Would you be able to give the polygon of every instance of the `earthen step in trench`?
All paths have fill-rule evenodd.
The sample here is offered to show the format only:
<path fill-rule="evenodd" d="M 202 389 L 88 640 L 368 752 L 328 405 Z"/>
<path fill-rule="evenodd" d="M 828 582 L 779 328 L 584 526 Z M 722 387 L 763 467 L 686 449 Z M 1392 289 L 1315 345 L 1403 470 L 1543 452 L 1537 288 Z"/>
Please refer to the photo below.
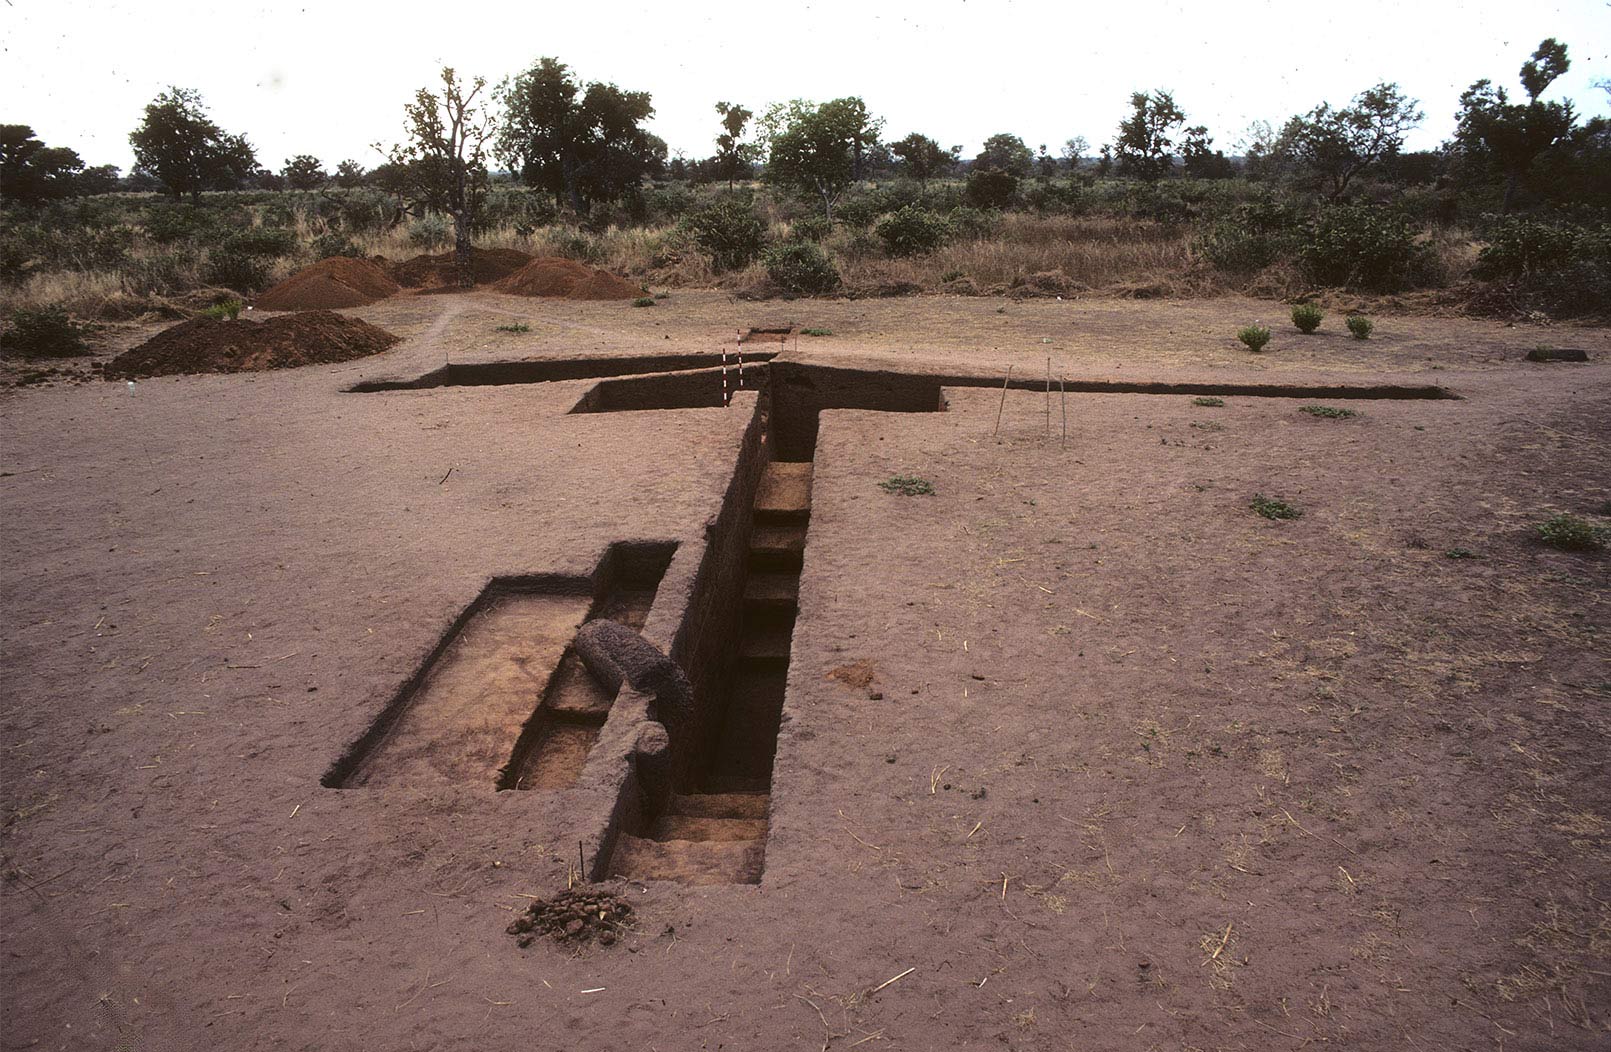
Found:
<path fill-rule="evenodd" d="M 743 595 L 746 615 L 766 611 L 795 611 L 798 605 L 799 575 L 792 573 L 761 572 L 748 574 Z"/>
<path fill-rule="evenodd" d="M 764 795 L 770 793 L 770 775 L 759 777 L 751 775 L 738 775 L 710 773 L 704 776 L 701 782 L 701 789 L 704 794 L 719 795 Z"/>
<path fill-rule="evenodd" d="M 812 466 L 811 462 L 771 462 L 764 470 L 757 489 L 754 506 L 756 520 L 763 523 L 802 522 L 808 520 L 811 504 Z"/>
<path fill-rule="evenodd" d="M 728 841 L 761 840 L 767 836 L 768 823 L 765 818 L 700 817 L 667 814 L 661 817 L 650 830 L 650 838 L 659 841 L 677 840 Z"/>
<path fill-rule="evenodd" d="M 744 791 L 673 795 L 666 809 L 667 815 L 701 818 L 766 819 L 769 809 L 769 796 L 764 790 L 759 792 Z"/>
<path fill-rule="evenodd" d="M 759 615 L 746 618 L 740 632 L 740 657 L 743 661 L 767 664 L 787 664 L 791 650 L 794 619 L 792 612 L 769 615 Z"/>
<path fill-rule="evenodd" d="M 755 525 L 751 532 L 749 548 L 749 565 L 752 570 L 791 570 L 797 572 L 802 568 L 807 529 L 805 524 L 762 524 Z"/>
<path fill-rule="evenodd" d="M 611 875 L 640 880 L 664 880 L 693 885 L 759 883 L 764 863 L 765 842 L 761 840 L 717 840 L 709 841 L 677 840 L 659 841 L 623 835 L 618 838 L 611 862 Z"/>

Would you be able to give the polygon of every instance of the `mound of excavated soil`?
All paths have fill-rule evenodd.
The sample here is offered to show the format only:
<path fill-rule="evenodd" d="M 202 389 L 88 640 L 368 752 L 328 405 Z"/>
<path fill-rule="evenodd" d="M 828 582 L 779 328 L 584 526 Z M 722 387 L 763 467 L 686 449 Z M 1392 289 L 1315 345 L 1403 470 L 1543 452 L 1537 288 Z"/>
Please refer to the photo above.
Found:
<path fill-rule="evenodd" d="M 545 934 L 561 942 L 583 942 L 595 939 L 605 945 L 613 944 L 619 936 L 628 930 L 633 911 L 631 904 L 612 893 L 584 886 L 554 895 L 550 899 L 533 901 L 526 911 L 507 927 L 508 933 L 517 937 L 517 943 L 522 947 L 529 946 L 538 934 Z"/>
<path fill-rule="evenodd" d="M 391 277 L 401 286 L 419 289 L 450 288 L 456 284 L 455 255 L 452 251 L 436 255 L 419 255 L 401 263 L 390 264 Z M 515 249 L 488 249 L 472 248 L 471 253 L 471 269 L 475 284 L 490 284 L 511 275 L 532 261 L 533 256 Z"/>
<path fill-rule="evenodd" d="M 255 307 L 266 310 L 284 311 L 326 310 L 367 305 L 388 297 L 401 290 L 399 284 L 391 279 L 380 266 L 368 260 L 345 257 L 330 257 L 303 269 L 261 294 L 254 302 Z"/>
<path fill-rule="evenodd" d="M 399 342 L 400 338 L 371 324 L 328 311 L 320 310 L 278 316 L 262 322 L 198 318 L 167 328 L 146 342 L 116 357 L 104 368 L 107 377 L 141 377 L 183 374 L 259 371 L 352 360 L 379 353 Z"/>
<path fill-rule="evenodd" d="M 592 268 L 573 260 L 556 257 L 543 257 L 531 261 L 519 270 L 493 285 L 496 290 L 522 296 L 565 298 L 577 300 L 603 300 L 634 299 L 644 294 L 641 288 L 609 272 Z"/>

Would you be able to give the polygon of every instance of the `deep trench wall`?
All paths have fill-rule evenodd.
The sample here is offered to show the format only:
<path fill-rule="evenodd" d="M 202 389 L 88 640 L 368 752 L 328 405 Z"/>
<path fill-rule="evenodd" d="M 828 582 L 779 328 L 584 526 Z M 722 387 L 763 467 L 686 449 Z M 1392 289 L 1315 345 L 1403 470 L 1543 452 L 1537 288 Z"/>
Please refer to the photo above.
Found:
<path fill-rule="evenodd" d="M 818 415 L 822 409 L 863 409 L 890 412 L 932 412 L 942 408 L 940 383 L 935 377 L 888 371 L 831 367 L 776 360 L 769 366 L 771 377 L 772 427 L 778 460 L 803 461 L 812 459 L 817 437 Z"/>
<path fill-rule="evenodd" d="M 664 373 L 604 380 L 590 388 L 569 412 L 574 413 L 591 413 L 689 408 L 718 408 L 723 406 L 722 370 L 718 368 Z M 765 366 L 758 365 L 745 370 L 747 388 L 753 390 L 761 385 Z M 728 379 L 732 390 L 736 389 L 736 371 L 730 369 Z"/>
<path fill-rule="evenodd" d="M 705 528 L 706 548 L 690 593 L 686 612 L 671 647 L 670 656 L 682 667 L 691 684 L 696 707 L 689 731 L 673 742 L 672 770 L 673 784 L 685 784 L 688 774 L 707 757 L 720 728 L 728 672 L 736 653 L 748 561 L 748 538 L 752 525 L 755 494 L 766 464 L 772 459 L 766 400 L 758 397 L 719 513 Z"/>

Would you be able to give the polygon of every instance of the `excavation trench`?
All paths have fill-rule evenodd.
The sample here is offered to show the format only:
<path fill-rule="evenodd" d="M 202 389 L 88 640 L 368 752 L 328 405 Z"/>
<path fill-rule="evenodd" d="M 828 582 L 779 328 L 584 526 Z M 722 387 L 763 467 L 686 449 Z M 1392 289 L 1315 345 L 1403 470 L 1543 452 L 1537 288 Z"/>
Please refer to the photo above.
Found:
<path fill-rule="evenodd" d="M 355 391 L 598 378 L 569 411 L 578 414 L 732 406 L 752 414 L 719 513 L 704 529 L 703 545 L 674 560 L 672 543 L 612 544 L 591 577 L 499 579 L 465 610 L 399 694 L 323 780 L 331 787 L 481 783 L 508 790 L 577 789 L 572 832 L 584 844 L 584 876 L 704 883 L 759 883 L 764 869 L 775 758 L 809 533 L 814 456 L 820 412 L 831 408 L 913 413 L 945 410 L 944 387 L 1003 387 L 999 378 L 806 364 L 747 352 L 741 382 L 735 359 L 698 355 L 451 366 L 412 381 L 358 386 Z M 636 629 L 686 677 L 675 698 L 624 682 L 617 692 L 602 686 L 571 645 L 580 624 L 602 616 Z M 1159 383 L 1078 380 L 1066 385 L 1073 392 L 1344 399 L 1444 399 L 1459 397 L 1436 386 Z M 1042 391 L 1044 379 L 1015 378 L 1006 387 Z M 665 600 L 647 617 L 658 587 Z"/>
<path fill-rule="evenodd" d="M 685 354 L 620 356 L 459 364 L 448 364 L 412 379 L 390 379 L 363 381 L 347 389 L 349 393 L 368 393 L 448 387 L 514 385 L 643 374 L 654 374 L 706 368 L 721 368 L 725 357 L 719 353 L 689 353 Z M 764 362 L 775 356 L 779 351 L 754 351 L 744 348 L 745 360 Z M 727 355 L 729 359 L 736 361 L 736 355 Z"/>

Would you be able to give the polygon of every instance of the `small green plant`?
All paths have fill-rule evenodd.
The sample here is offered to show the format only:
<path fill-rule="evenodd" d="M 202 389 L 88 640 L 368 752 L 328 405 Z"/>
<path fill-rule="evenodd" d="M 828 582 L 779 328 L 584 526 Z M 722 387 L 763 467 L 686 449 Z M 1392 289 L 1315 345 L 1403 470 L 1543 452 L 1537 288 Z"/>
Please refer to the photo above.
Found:
<path fill-rule="evenodd" d="M 651 296 L 642 296 L 633 300 L 631 305 L 636 308 L 652 307 L 656 306 L 656 300 Z"/>
<path fill-rule="evenodd" d="M 1357 411 L 1345 408 L 1320 405 L 1307 405 L 1299 407 L 1299 411 L 1316 417 L 1331 419 L 1343 419 L 1355 417 L 1360 415 Z"/>
<path fill-rule="evenodd" d="M 877 484 L 888 493 L 905 496 L 932 495 L 936 492 L 931 482 L 920 477 L 912 476 L 895 476 Z"/>
<path fill-rule="evenodd" d="M 1271 333 L 1269 328 L 1256 324 L 1241 329 L 1237 334 L 1237 339 L 1247 346 L 1249 350 L 1256 353 L 1261 351 L 1271 338 Z"/>
<path fill-rule="evenodd" d="M 26 358 L 67 357 L 88 353 L 83 338 L 84 329 L 72 321 L 65 310 L 58 306 L 35 309 L 19 308 L 11 312 L 9 325 L 0 335 L 0 347 L 8 354 Z"/>
<path fill-rule="evenodd" d="M 766 238 L 766 224 L 747 199 L 726 198 L 685 216 L 679 222 L 679 227 L 710 258 L 713 268 L 719 271 L 742 269 L 761 254 Z"/>
<path fill-rule="evenodd" d="M 1456 547 L 1448 549 L 1444 554 L 1446 558 L 1457 560 L 1474 559 L 1478 558 L 1477 553 L 1463 547 Z"/>
<path fill-rule="evenodd" d="M 1311 334 L 1317 330 L 1324 318 L 1324 313 L 1319 307 L 1312 304 L 1299 304 L 1291 310 L 1291 319 L 1295 327 L 1304 334 Z"/>
<path fill-rule="evenodd" d="M 831 330 L 820 328 L 805 328 L 800 331 L 802 335 L 822 337 L 834 335 Z"/>
<path fill-rule="evenodd" d="M 952 236 L 952 227 L 944 216 L 912 205 L 908 205 L 882 218 L 875 227 L 875 232 L 882 242 L 887 253 L 893 257 L 905 257 L 925 255 L 944 245 Z"/>
<path fill-rule="evenodd" d="M 1282 500 L 1269 498 L 1260 493 L 1254 496 L 1249 506 L 1260 515 L 1270 520 L 1291 520 L 1301 517 L 1302 511 L 1296 507 Z"/>
<path fill-rule="evenodd" d="M 1226 404 L 1222 398 L 1210 396 L 1199 396 L 1192 399 L 1192 405 L 1200 407 L 1222 407 Z"/>
<path fill-rule="evenodd" d="M 313 254 L 320 259 L 339 257 L 358 258 L 362 257 L 362 250 L 345 234 L 333 230 L 315 237 L 311 245 Z"/>
<path fill-rule="evenodd" d="M 1346 325 L 1353 338 L 1360 340 L 1365 340 L 1369 339 L 1374 329 L 1374 324 L 1369 318 L 1362 315 L 1349 315 L 1346 319 Z"/>
<path fill-rule="evenodd" d="M 522 322 L 517 322 L 509 324 L 497 326 L 495 331 L 513 333 L 525 333 L 530 331 L 530 326 Z"/>
<path fill-rule="evenodd" d="M 216 320 L 237 320 L 245 304 L 238 298 L 229 298 L 209 307 L 203 312 L 203 316 Z"/>
<path fill-rule="evenodd" d="M 1578 551 L 1592 551 L 1604 548 L 1611 537 L 1611 528 L 1598 526 L 1576 516 L 1568 514 L 1558 514 L 1538 524 L 1535 528 L 1541 540 L 1546 544 L 1563 550 Z"/>

